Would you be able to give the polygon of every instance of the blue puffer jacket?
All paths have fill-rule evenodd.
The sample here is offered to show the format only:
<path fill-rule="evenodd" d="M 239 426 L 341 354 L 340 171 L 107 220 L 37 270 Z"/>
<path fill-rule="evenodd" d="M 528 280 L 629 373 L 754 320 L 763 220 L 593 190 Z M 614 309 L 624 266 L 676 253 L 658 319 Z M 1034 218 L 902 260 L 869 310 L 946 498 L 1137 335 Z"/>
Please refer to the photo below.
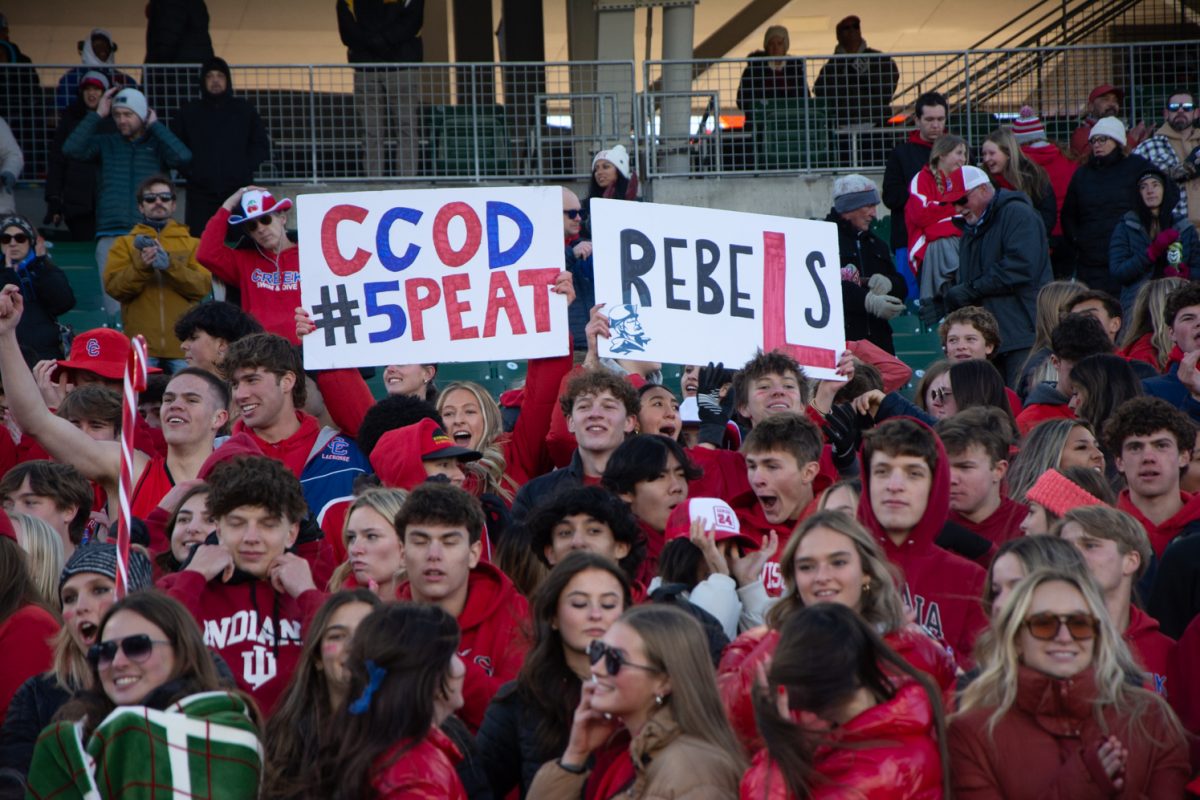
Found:
<path fill-rule="evenodd" d="M 1151 278 L 1161 278 L 1168 261 L 1165 255 L 1153 264 L 1146 252 L 1152 240 L 1136 211 L 1128 211 L 1114 230 L 1110 244 L 1109 268 L 1111 275 L 1121 283 L 1120 300 L 1124 319 L 1130 319 L 1138 290 Z M 1200 277 L 1200 238 L 1195 228 L 1186 217 L 1178 217 L 1171 227 L 1179 231 L 1179 242 L 1182 247 L 1182 264 L 1188 266 L 1192 278 Z"/>
<path fill-rule="evenodd" d="M 135 195 L 138 185 L 148 177 L 186 166 L 192 159 L 191 151 L 162 123 L 153 124 L 136 139 L 128 140 L 117 131 L 101 132 L 95 131 L 102 119 L 96 112 L 89 112 L 63 144 L 63 153 L 70 158 L 82 161 L 96 161 L 100 162 L 96 226 L 97 235 L 125 235 L 141 218 Z"/>

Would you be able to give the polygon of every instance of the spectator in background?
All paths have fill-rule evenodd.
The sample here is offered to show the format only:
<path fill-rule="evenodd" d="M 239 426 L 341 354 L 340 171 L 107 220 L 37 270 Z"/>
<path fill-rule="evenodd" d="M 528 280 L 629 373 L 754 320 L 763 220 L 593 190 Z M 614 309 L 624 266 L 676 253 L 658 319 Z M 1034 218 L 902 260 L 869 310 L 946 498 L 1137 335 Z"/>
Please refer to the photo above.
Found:
<path fill-rule="evenodd" d="M 62 111 L 75 100 L 84 77 L 91 72 L 96 72 L 104 76 L 106 80 L 105 90 L 111 85 L 121 88 L 138 88 L 138 83 L 126 74 L 112 68 L 118 47 L 108 30 L 94 27 L 87 38 L 77 43 L 82 65 L 69 70 L 59 79 L 55 92 L 54 100 L 55 110 Z"/>
<path fill-rule="evenodd" d="M 1029 198 L 1040 215 L 1047 233 L 1054 228 L 1057 221 L 1057 205 L 1053 189 L 1046 172 L 1036 163 L 1024 156 L 1011 132 L 1003 127 L 989 133 L 981 147 L 982 163 L 996 187 L 1023 192 Z"/>
<path fill-rule="evenodd" d="M 110 87 L 109 79 L 102 72 L 93 70 L 85 73 L 77 82 L 77 97 L 60 112 L 50 149 L 46 185 L 44 194 L 47 210 L 43 225 L 66 225 L 74 240 L 87 241 L 95 238 L 96 222 L 96 194 L 98 171 L 96 163 L 67 157 L 63 151 L 64 143 L 88 112 L 97 110 L 101 97 Z"/>
<path fill-rule="evenodd" d="M 15 187 L 24 165 L 24 156 L 21 148 L 13 134 L 12 130 L 4 118 L 0 118 L 0 214 L 11 214 L 16 210 L 15 201 Z"/>
<path fill-rule="evenodd" d="M 1190 278 L 1194 274 L 1200 278 L 1200 239 L 1192 222 L 1177 211 L 1180 193 L 1176 184 L 1155 165 L 1142 171 L 1133 190 L 1133 208 L 1125 213 L 1113 231 L 1109 248 L 1109 266 L 1111 274 L 1121 283 L 1120 300 L 1124 316 L 1130 315 L 1138 290 L 1149 280 L 1170 277 Z"/>
<path fill-rule="evenodd" d="M 584 202 L 586 218 L 590 219 L 590 200 L 597 197 L 611 199 L 636 200 L 638 196 L 638 179 L 636 174 L 631 172 L 628 152 L 623 145 L 619 144 L 607 150 L 598 151 L 593 158 L 592 167 L 592 177 L 589 185 L 587 197 Z"/>
<path fill-rule="evenodd" d="M 11 42 L 7 16 L 0 12 L 0 49 L 0 63 L 31 63 L 31 59 L 23 53 L 15 43 Z"/>
<path fill-rule="evenodd" d="M 741 76 L 737 94 L 737 104 L 746 114 L 746 130 L 753 130 L 757 110 L 767 101 L 808 97 L 808 90 L 803 59 L 787 57 L 790 44 L 788 29 L 780 24 L 768 27 L 764 37 L 763 50 L 754 51 L 749 56 L 748 64 Z"/>
<path fill-rule="evenodd" d="M 842 296 L 847 340 L 867 340 L 889 353 L 894 354 L 895 350 L 889 321 L 903 312 L 907 289 L 904 280 L 896 270 L 886 243 L 870 230 L 880 198 L 876 185 L 865 176 L 854 174 L 836 178 L 833 188 L 833 206 L 825 220 L 837 225 L 841 264 Z"/>
<path fill-rule="evenodd" d="M 142 182 L 138 189 L 138 206 L 143 218 L 128 234 L 117 239 L 110 252 L 104 275 L 104 291 L 120 302 L 125 333 L 131 337 L 144 335 L 151 364 L 173 373 L 187 366 L 179 340 L 175 337 L 173 327 L 176 320 L 211 291 L 211 274 L 195 260 L 199 241 L 190 235 L 186 227 L 172 218 L 176 205 L 176 187 L 165 175 L 156 175 Z"/>
<path fill-rule="evenodd" d="M 423 43 L 421 37 L 424 13 L 424 0 L 337 0 L 336 8 L 339 34 L 347 49 L 349 63 L 354 65 L 354 95 L 363 135 L 362 174 L 366 177 L 380 177 L 386 175 L 416 175 L 419 167 L 418 140 L 420 129 L 419 113 L 421 92 L 419 71 L 411 68 L 383 67 L 384 64 L 420 64 L 423 60 Z M 395 161 L 390 170 L 383 146 L 394 132 L 396 142 Z"/>
<path fill-rule="evenodd" d="M 227 197 L 239 187 L 252 183 L 255 169 L 270 156 L 271 143 L 259 114 L 250 102 L 235 96 L 229 67 L 223 59 L 212 57 L 200 67 L 201 97 L 184 105 L 171 123 L 172 130 L 194 155 L 185 172 L 187 180 L 187 197 L 185 221 L 193 236 L 200 236 L 206 224 Z"/>
<path fill-rule="evenodd" d="M 26 363 L 32 365 L 43 359 L 58 359 L 63 357 L 62 338 L 57 317 L 75 307 L 76 300 L 67 276 L 47 255 L 44 242 L 32 225 L 24 216 L 13 215 L 0 218 L 0 249 L 3 253 L 3 268 L 0 272 L 0 286 L 17 285 L 25 301 L 25 313 L 16 331 Z"/>
<path fill-rule="evenodd" d="M 594 278 L 591 241 L 585 237 L 583 229 L 583 213 L 578 196 L 568 188 L 562 187 L 563 209 L 565 269 L 571 273 L 577 297 L 568 308 L 568 318 L 573 347 L 577 353 L 588 349 L 585 329 L 590 317 L 590 311 L 595 302 Z"/>
<path fill-rule="evenodd" d="M 813 88 L 814 97 L 826 101 L 831 124 L 835 127 L 854 126 L 882 127 L 892 115 L 891 101 L 899 80 L 899 72 L 893 60 L 868 46 L 862 35 L 859 16 L 851 15 L 838 22 L 836 28 L 837 46 L 834 52 L 835 56 L 846 56 L 829 59 L 821 69 Z"/>
<path fill-rule="evenodd" d="M 1175 215 L 1189 218 L 1193 224 L 1200 223 L 1200 180 L 1196 180 L 1200 162 L 1200 131 L 1195 126 L 1198 115 L 1195 94 L 1189 91 L 1178 91 L 1170 95 L 1164 108 L 1163 114 L 1165 122 L 1154 134 L 1136 147 L 1134 153 L 1147 159 L 1185 189 L 1173 210 Z"/>
<path fill-rule="evenodd" d="M 904 219 L 912 179 L 929 161 L 933 143 L 946 133 L 949 106 L 945 97 L 937 92 L 926 92 L 916 99 L 913 119 L 918 129 L 911 132 L 906 140 L 897 145 L 888 156 L 883 185 L 883 200 L 891 213 L 891 245 L 898 270 L 909 284 L 909 293 L 918 296 L 918 287 L 908 263 L 908 234 Z"/>
<path fill-rule="evenodd" d="M 1125 91 L 1110 84 L 1103 84 L 1093 89 L 1088 98 L 1087 113 L 1071 136 L 1071 151 L 1078 158 L 1082 158 L 1089 154 L 1093 128 L 1100 120 L 1109 118 L 1120 122 L 1121 104 L 1125 96 Z M 1122 121 L 1122 135 L 1119 141 L 1132 149 L 1138 145 L 1146 133 L 1145 123 L 1140 123 L 1126 135 Z"/>
<path fill-rule="evenodd" d="M 1078 166 L 1076 161 L 1069 157 L 1058 144 L 1050 142 L 1046 139 L 1044 126 L 1031 107 L 1024 105 L 1010 127 L 1024 157 L 1044 168 L 1054 193 L 1056 208 L 1055 224 L 1049 231 L 1049 242 L 1055 278 L 1068 277 L 1071 273 L 1071 261 L 1070 248 L 1062 235 L 1061 214 L 1070 180 Z"/>
<path fill-rule="evenodd" d="M 97 243 L 95 256 L 101 284 L 109 251 L 118 237 L 126 234 L 142 218 L 137 203 L 136 187 L 146 178 L 185 166 L 191 159 L 191 153 L 165 125 L 159 124 L 157 116 L 140 90 L 110 87 L 101 98 L 95 111 L 87 113 L 64 143 L 63 152 L 67 157 L 83 161 L 99 161 L 100 166 L 97 196 Z M 110 318 L 115 318 L 120 308 L 116 300 L 105 294 L 104 307 Z M 100 125 L 111 114 L 116 130 Z"/>
<path fill-rule="evenodd" d="M 966 140 L 952 134 L 946 134 L 935 141 L 929 155 L 929 161 L 912 179 L 904 212 L 905 224 L 908 231 L 908 256 L 911 268 L 919 277 L 922 319 L 927 325 L 933 325 L 945 313 L 941 297 L 946 286 L 952 284 L 958 268 L 962 230 L 955 221 L 958 217 L 952 204 L 944 203 L 942 199 L 949 186 L 948 177 L 966 162 L 968 156 Z"/>
<path fill-rule="evenodd" d="M 253 317 L 230 303 L 215 301 L 195 305 L 175 321 L 174 334 L 181 344 L 181 348 L 188 366 L 200 368 L 221 376 L 220 365 L 230 344 L 246 336 L 263 331 L 261 324 Z"/>
<path fill-rule="evenodd" d="M 145 63 L 149 65 L 191 64 L 204 63 L 214 55 L 209 29 L 209 14 L 204 0 L 148 0 L 146 7 L 147 26 Z M 192 69 L 184 67 L 159 67 L 146 70 L 145 80 L 147 93 L 154 96 L 164 112 L 164 118 L 169 120 L 190 92 L 187 87 L 191 84 Z"/>
<path fill-rule="evenodd" d="M 1045 229 L 1028 198 L 1023 194 L 1004 189 L 996 190 L 985 173 L 977 167 L 964 166 L 951 175 L 951 188 L 944 196 L 945 201 L 952 202 L 963 215 L 966 226 L 960 252 L 960 265 L 956 282 L 946 293 L 946 308 L 952 310 L 970 305 L 981 305 L 996 317 L 1002 342 L 994 361 L 1010 388 L 1018 382 L 1021 367 L 1032 344 L 1036 315 L 1036 298 L 1039 288 L 1051 279 Z"/>

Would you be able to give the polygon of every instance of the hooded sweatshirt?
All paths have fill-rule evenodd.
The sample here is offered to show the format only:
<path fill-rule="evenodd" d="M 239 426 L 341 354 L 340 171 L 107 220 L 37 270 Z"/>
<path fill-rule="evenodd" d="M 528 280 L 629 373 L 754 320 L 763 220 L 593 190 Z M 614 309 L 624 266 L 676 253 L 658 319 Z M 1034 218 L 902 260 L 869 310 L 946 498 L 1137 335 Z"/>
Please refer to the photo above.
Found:
<path fill-rule="evenodd" d="M 83 42 L 80 54 L 81 66 L 70 69 L 59 79 L 54 96 L 55 108 L 61 110 L 70 105 L 77 96 L 80 83 L 86 73 L 93 70 L 102 73 L 109 81 L 110 86 L 121 88 L 138 88 L 137 82 L 128 75 L 111 67 L 116 61 L 117 46 L 110 32 L 101 28 L 94 28 Z M 94 38 L 103 38 L 109 40 L 110 52 L 107 58 L 102 60 L 96 53 L 92 44 Z"/>
<path fill-rule="evenodd" d="M 1118 498 L 1117 508 L 1130 514 L 1142 524 L 1148 536 L 1157 558 L 1161 559 L 1169 543 L 1183 532 L 1192 523 L 1200 519 L 1200 494 L 1189 494 L 1181 491 L 1180 496 L 1183 504 L 1179 511 L 1167 520 L 1157 524 L 1144 515 L 1131 499 L 1130 490 L 1127 488 L 1122 490 Z"/>
<path fill-rule="evenodd" d="M 500 687 L 515 678 L 522 665 L 529 646 L 527 636 L 530 619 L 528 603 L 505 574 L 489 563 L 481 562 L 469 572 L 466 604 L 457 619 L 461 632 L 458 655 L 467 667 L 463 688 L 464 705 L 458 714 L 474 734 L 478 731 L 489 703 Z M 411 584 L 406 581 L 397 589 L 397 599 L 404 601 L 413 600 Z"/>
<path fill-rule="evenodd" d="M 253 696 L 263 713 L 268 716 L 286 688 L 299 661 L 303 642 L 303 631 L 327 596 L 312 588 L 296 598 L 275 590 L 269 581 L 257 579 L 240 572 L 227 584 L 219 576 L 208 582 L 199 572 L 185 570 L 162 577 L 157 587 L 186 606 L 203 630 L 205 645 L 222 657 L 234 674 L 238 687 Z"/>
<path fill-rule="evenodd" d="M 902 570 L 905 581 L 902 590 L 907 605 L 916 611 L 916 622 L 950 645 L 960 665 L 969 664 L 975 638 L 988 624 L 981 603 L 986 573 L 981 566 L 936 545 L 935 540 L 945 524 L 949 510 L 950 473 L 949 460 L 940 440 L 935 437 L 938 459 L 933 471 L 931 487 L 926 508 L 920 520 L 901 544 L 896 545 L 876 517 L 870 501 L 871 472 L 869 463 L 863 457 L 862 470 L 863 489 L 858 510 L 858 518 L 880 543 L 888 559 Z"/>
<path fill-rule="evenodd" d="M 1176 647 L 1176 642 L 1160 631 L 1158 622 L 1151 616 L 1135 606 L 1131 606 L 1128 626 L 1123 636 L 1137 662 L 1146 672 L 1145 688 L 1167 696 L 1171 688 L 1167 683 L 1167 677 Z"/>
<path fill-rule="evenodd" d="M 1033 388 L 1027 399 L 1025 408 L 1017 413 L 1016 420 L 1019 432 L 1023 436 L 1041 422 L 1057 419 L 1070 419 L 1076 417 L 1069 405 L 1069 399 L 1058 391 L 1055 383 L 1043 381 Z"/>

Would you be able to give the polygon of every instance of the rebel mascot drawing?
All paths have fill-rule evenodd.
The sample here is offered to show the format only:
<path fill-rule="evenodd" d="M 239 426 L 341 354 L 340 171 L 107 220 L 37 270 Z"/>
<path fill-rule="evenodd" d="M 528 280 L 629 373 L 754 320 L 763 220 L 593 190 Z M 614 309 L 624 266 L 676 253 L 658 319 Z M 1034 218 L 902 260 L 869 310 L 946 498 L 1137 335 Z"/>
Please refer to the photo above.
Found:
<path fill-rule="evenodd" d="M 557 187 L 515 187 L 307 194 L 298 197 L 298 212 L 302 298 L 318 329 L 304 340 L 305 366 L 318 369 L 400 363 L 430 363 L 538 358 L 565 354 L 568 346 L 567 299 L 550 291 L 563 265 L 561 190 Z"/>
<path fill-rule="evenodd" d="M 837 360 L 845 345 L 837 229 L 832 223 L 702 208 L 594 199 L 591 206 L 596 299 L 606 304 L 611 336 L 599 343 L 601 356 L 682 364 L 743 364 L 759 350 L 787 349 L 811 377 L 834 379 Z"/>

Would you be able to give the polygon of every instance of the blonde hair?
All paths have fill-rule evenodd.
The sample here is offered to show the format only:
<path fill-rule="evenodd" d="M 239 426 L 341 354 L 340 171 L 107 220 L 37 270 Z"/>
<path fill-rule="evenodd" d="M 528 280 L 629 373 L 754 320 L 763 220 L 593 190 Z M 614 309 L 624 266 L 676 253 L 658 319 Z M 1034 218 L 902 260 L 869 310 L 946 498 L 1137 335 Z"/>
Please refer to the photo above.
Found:
<path fill-rule="evenodd" d="M 461 389 L 470 393 L 478 404 L 484 419 L 482 439 L 477 448 L 483 457 L 463 465 L 464 471 L 475 476 L 482 486 L 482 491 L 497 494 L 507 502 L 512 502 L 519 487 L 506 473 L 506 461 L 503 452 L 496 442 L 504 431 L 500 408 L 497 403 L 483 386 L 471 381 L 456 381 L 442 387 L 436 402 L 436 408 L 440 415 L 448 396 L 452 391 Z"/>
<path fill-rule="evenodd" d="M 1107 732 L 1108 726 L 1102 712 L 1110 708 L 1119 716 L 1128 718 L 1139 738 L 1149 736 L 1142 718 L 1155 707 L 1181 739 L 1185 734 L 1162 698 L 1129 682 L 1132 675 L 1140 679 L 1143 674 L 1108 614 L 1103 599 L 1090 576 L 1072 574 L 1062 570 L 1040 569 L 1028 575 L 1017 584 L 993 623 L 995 633 L 994 644 L 985 650 L 976 649 L 981 674 L 962 692 L 959 707 L 960 714 L 981 708 L 993 708 L 987 723 L 989 736 L 993 735 L 996 726 L 1014 705 L 1018 693 L 1020 657 L 1016 646 L 1036 590 L 1047 583 L 1062 582 L 1076 589 L 1083 598 L 1088 611 L 1098 622 L 1091 666 L 1097 693 L 1092 703 L 1095 717 L 1102 730 Z"/>
<path fill-rule="evenodd" d="M 1038 199 L 1044 197 L 1050 185 L 1048 174 L 1039 164 L 1025 156 L 1010 129 L 1006 127 L 995 129 L 985 137 L 985 141 L 993 144 L 1005 154 L 1008 160 L 1002 174 L 1005 180 L 1017 190 L 1025 193 L 1036 206 Z"/>
<path fill-rule="evenodd" d="M 1038 352 L 1051 347 L 1051 335 L 1065 314 L 1061 307 L 1070 299 L 1088 290 L 1088 286 L 1082 282 L 1066 280 L 1055 280 L 1044 285 L 1038 292 L 1036 300 L 1035 339 L 1022 367 L 1022 372 Z M 1030 391 L 1043 381 L 1057 379 L 1057 372 L 1049 358 L 1045 358 L 1031 374 L 1026 391 Z"/>
<path fill-rule="evenodd" d="M 1145 334 L 1150 333 L 1159 370 L 1164 370 L 1167 366 L 1169 355 L 1173 347 L 1170 326 L 1165 323 L 1165 308 L 1168 296 L 1175 290 L 1189 284 L 1187 279 L 1176 277 L 1169 277 L 1146 281 L 1138 290 L 1128 324 L 1121 342 L 1123 348 L 1129 347 Z"/>
<path fill-rule="evenodd" d="M 1066 512 L 1052 529 L 1051 534 L 1061 538 L 1063 529 L 1067 523 L 1074 522 L 1081 526 L 1089 537 L 1114 541 L 1121 556 L 1136 551 L 1140 559 L 1139 567 L 1132 579 L 1135 583 L 1145 574 L 1153 557 L 1153 549 L 1145 529 L 1133 516 L 1121 510 L 1102 505 L 1077 507 Z"/>
<path fill-rule="evenodd" d="M 40 597 L 46 605 L 61 613 L 61 602 L 58 591 L 59 578 L 65 563 L 65 552 L 61 536 L 44 520 L 24 513 L 10 512 L 8 516 L 16 529 L 18 545 L 28 554 L 27 562 L 31 577 Z"/>
<path fill-rule="evenodd" d="M 347 509 L 343 523 L 342 536 L 343 545 L 348 548 L 349 521 L 354 511 L 363 508 L 369 508 L 377 512 L 393 526 L 396 517 L 408 496 L 408 492 L 402 489 L 387 487 L 374 487 L 361 492 Z M 352 572 L 349 558 L 334 570 L 327 585 L 327 592 L 338 592 Z"/>
<path fill-rule="evenodd" d="M 766 620 L 769 627 L 779 630 L 790 615 L 804 606 L 796 587 L 794 563 L 801 542 L 811 532 L 819 527 L 827 528 L 845 536 L 851 540 L 859 557 L 864 576 L 868 579 L 867 587 L 863 590 L 857 612 L 864 620 L 888 633 L 902 629 L 907 623 L 903 602 L 897 587 L 900 582 L 897 568 L 888 561 L 879 544 L 858 521 L 841 511 L 823 510 L 812 515 L 801 522 L 789 540 L 779 561 L 781 575 L 785 585 L 785 594 L 767 613 Z"/>
<path fill-rule="evenodd" d="M 969 150 L 966 140 L 956 135 L 950 134 L 945 134 L 935 140 L 932 146 L 928 162 L 932 171 L 937 172 L 939 168 L 938 165 L 942 157 L 950 154 L 960 146 L 965 150 Z"/>

